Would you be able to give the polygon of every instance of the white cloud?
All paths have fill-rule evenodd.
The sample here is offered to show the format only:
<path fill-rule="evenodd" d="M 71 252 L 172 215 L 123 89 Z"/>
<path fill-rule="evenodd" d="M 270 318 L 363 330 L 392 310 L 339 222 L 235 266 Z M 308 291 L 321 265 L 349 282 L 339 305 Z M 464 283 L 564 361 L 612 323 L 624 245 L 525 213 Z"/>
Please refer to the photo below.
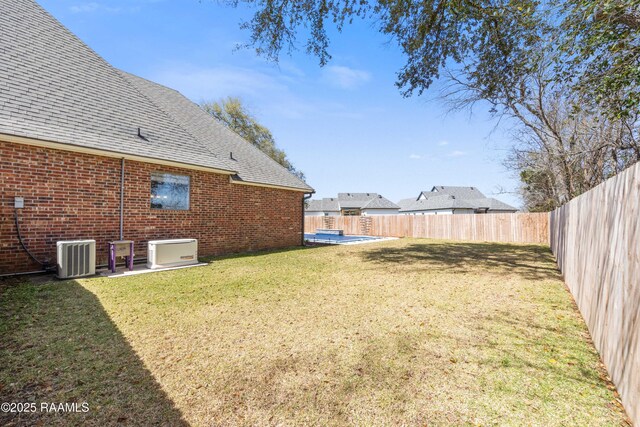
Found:
<path fill-rule="evenodd" d="M 305 77 L 304 71 L 292 63 L 285 61 L 281 61 L 277 64 L 280 71 L 289 75 L 297 78 L 301 78 Z"/>
<path fill-rule="evenodd" d="M 152 80 L 177 89 L 189 98 L 197 100 L 202 99 L 216 99 L 229 96 L 257 96 L 261 94 L 287 90 L 287 87 L 268 74 L 246 68 L 236 67 L 222 67 L 202 68 L 187 65 L 183 66 L 179 65 L 165 68 L 152 76 Z"/>
<path fill-rule="evenodd" d="M 84 3 L 80 3 L 72 6 L 68 9 L 73 13 L 89 13 L 98 12 L 115 13 L 126 12 L 131 13 L 136 12 L 140 10 L 140 6 L 128 7 L 128 8 L 108 6 L 97 2 L 86 2 Z"/>
<path fill-rule="evenodd" d="M 102 6 L 97 3 L 93 2 L 89 3 L 85 3 L 76 5 L 70 7 L 70 11 L 74 13 L 93 12 L 97 10 Z"/>
<path fill-rule="evenodd" d="M 322 70 L 322 79 L 330 85 L 344 89 L 354 89 L 368 82 L 372 78 L 369 72 L 363 70 L 359 70 L 344 66 L 328 66 Z"/>
<path fill-rule="evenodd" d="M 453 150 L 455 151 L 451 151 L 448 155 L 450 157 L 459 157 L 466 156 L 468 153 L 465 151 L 457 150 Z"/>
<path fill-rule="evenodd" d="M 247 103 L 253 112 L 255 106 L 261 107 L 254 112 L 259 116 L 265 113 L 271 114 L 290 119 L 297 119 L 306 117 L 310 115 L 347 118 L 356 120 L 364 118 L 364 111 L 354 111 L 341 103 L 326 101 L 311 100 L 298 96 L 295 90 L 297 82 L 274 68 L 263 70 L 249 68 L 224 66 L 216 67 L 200 67 L 188 64 L 170 64 L 146 77 L 152 80 L 175 89 L 196 102 L 214 100 L 230 96 L 240 97 Z"/>
<path fill-rule="evenodd" d="M 445 140 L 442 140 L 437 143 L 438 146 L 445 146 L 449 144 L 449 141 Z"/>
<path fill-rule="evenodd" d="M 409 157 L 411 159 L 421 159 L 422 157 L 421 155 L 415 154 L 410 154 Z"/>

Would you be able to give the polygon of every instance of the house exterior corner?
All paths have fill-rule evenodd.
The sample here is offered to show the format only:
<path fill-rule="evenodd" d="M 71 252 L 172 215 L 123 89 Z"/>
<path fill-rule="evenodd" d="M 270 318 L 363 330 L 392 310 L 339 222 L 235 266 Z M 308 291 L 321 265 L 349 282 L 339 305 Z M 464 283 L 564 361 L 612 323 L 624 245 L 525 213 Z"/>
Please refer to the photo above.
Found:
<path fill-rule="evenodd" d="M 230 183 L 228 175 L 200 170 L 127 160 L 125 164 L 123 226 L 124 238 L 135 241 L 135 255 L 137 259 L 146 258 L 147 242 L 155 239 L 198 238 L 200 256 L 296 246 L 301 244 L 302 230 L 302 191 Z M 0 210 L 3 220 L 0 226 L 0 275 L 38 270 L 42 267 L 30 258 L 19 242 L 15 222 L 16 213 L 24 245 L 39 260 L 55 265 L 56 242 L 61 240 L 96 239 L 96 261 L 98 265 L 107 263 L 107 242 L 119 239 L 121 159 L 116 158 L 6 142 L 0 136 L 0 180 L 1 196 Z M 151 174 L 158 172 L 190 177 L 189 206 L 188 210 L 164 210 L 151 208 Z M 14 209 L 14 197 L 24 197 L 24 208 Z"/>

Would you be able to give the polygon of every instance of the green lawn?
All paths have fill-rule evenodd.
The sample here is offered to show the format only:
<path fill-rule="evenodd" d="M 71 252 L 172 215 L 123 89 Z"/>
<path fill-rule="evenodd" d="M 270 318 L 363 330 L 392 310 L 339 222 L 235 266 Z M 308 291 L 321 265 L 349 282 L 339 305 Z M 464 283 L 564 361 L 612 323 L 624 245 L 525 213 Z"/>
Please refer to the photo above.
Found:
<path fill-rule="evenodd" d="M 628 423 L 581 319 L 546 247 L 533 245 L 484 244 L 404 239 L 364 245 L 299 249 L 213 259 L 209 266 L 116 279 L 98 278 L 52 283 L 5 282 L 0 294 L 0 401 L 89 402 L 88 414 L 24 414 L 20 417 L 0 415 L 0 424 L 172 425 L 479 425 L 602 426 Z"/>

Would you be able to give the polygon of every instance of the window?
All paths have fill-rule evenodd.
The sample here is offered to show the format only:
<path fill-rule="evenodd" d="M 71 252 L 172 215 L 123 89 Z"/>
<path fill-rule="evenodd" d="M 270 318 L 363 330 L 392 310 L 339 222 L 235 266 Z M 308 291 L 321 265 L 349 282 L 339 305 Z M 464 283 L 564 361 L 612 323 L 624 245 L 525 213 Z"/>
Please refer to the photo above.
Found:
<path fill-rule="evenodd" d="M 361 213 L 360 209 L 343 209 L 342 211 L 342 215 L 345 216 L 360 216 L 361 214 Z"/>
<path fill-rule="evenodd" d="M 189 210 L 190 177 L 165 173 L 151 173 L 151 209 L 180 210 Z"/>

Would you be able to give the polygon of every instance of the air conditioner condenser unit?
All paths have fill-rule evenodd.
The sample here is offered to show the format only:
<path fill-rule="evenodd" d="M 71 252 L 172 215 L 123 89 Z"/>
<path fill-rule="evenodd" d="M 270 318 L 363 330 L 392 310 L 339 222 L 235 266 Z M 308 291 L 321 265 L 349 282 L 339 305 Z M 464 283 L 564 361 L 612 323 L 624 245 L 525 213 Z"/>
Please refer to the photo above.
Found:
<path fill-rule="evenodd" d="M 152 269 L 182 266 L 196 264 L 198 263 L 197 247 L 198 245 L 197 239 L 174 239 L 170 240 L 157 240 L 148 242 L 148 258 L 147 267 Z"/>
<path fill-rule="evenodd" d="M 75 241 L 58 241 L 56 245 L 57 247 L 57 277 L 62 279 L 87 276 L 95 274 L 96 254 L 96 244 L 95 240 L 77 240 Z"/>

